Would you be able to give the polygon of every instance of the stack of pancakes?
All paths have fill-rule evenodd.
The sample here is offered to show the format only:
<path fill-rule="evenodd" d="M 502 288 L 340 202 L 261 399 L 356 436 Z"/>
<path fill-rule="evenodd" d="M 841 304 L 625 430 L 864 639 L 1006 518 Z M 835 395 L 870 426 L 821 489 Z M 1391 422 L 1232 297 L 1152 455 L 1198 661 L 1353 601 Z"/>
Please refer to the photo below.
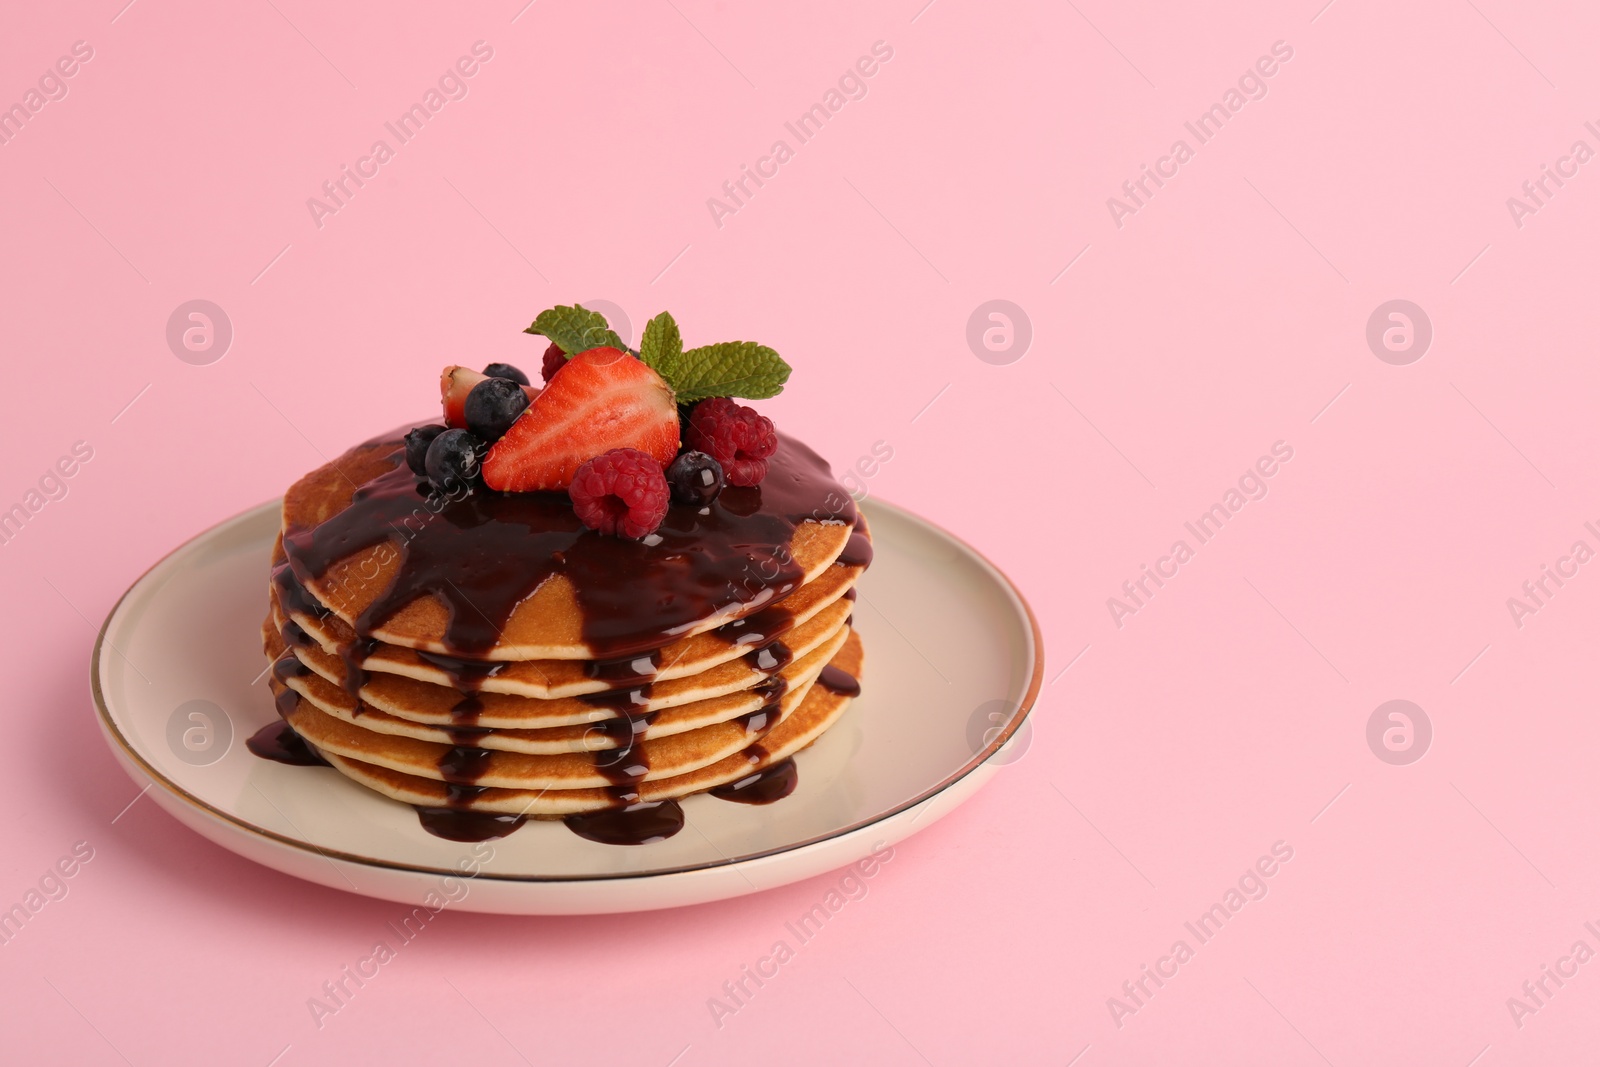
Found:
<path fill-rule="evenodd" d="M 780 766 L 840 718 L 856 691 L 863 650 L 851 626 L 855 584 L 872 556 L 865 525 L 842 487 L 840 499 L 788 524 L 757 525 L 763 507 L 780 499 L 779 490 L 724 490 L 730 512 L 679 524 L 716 524 L 727 536 L 707 543 L 738 548 L 694 571 L 694 583 L 727 572 L 727 589 L 701 590 L 682 574 L 684 553 L 700 549 L 690 531 L 656 544 L 611 543 L 601 546 L 617 572 L 601 584 L 593 567 L 561 566 L 562 558 L 595 548 L 593 531 L 563 532 L 571 547 L 549 552 L 548 541 L 508 539 L 482 497 L 426 504 L 404 523 L 380 506 L 385 491 L 429 499 L 425 481 L 410 487 L 398 433 L 361 445 L 297 482 L 286 495 L 262 636 L 280 712 L 290 728 L 336 769 L 362 785 L 423 810 L 547 818 L 644 807 L 719 787 L 731 788 Z M 390 533 L 368 536 L 351 519 L 363 507 L 389 522 Z M 530 585 L 512 595 L 489 580 L 462 587 L 487 570 Z M 796 443 L 784 441 L 796 470 L 819 458 Z M 783 545 L 750 544 L 757 529 L 787 531 Z M 627 627 L 655 610 L 665 622 L 659 631 Z M 557 561 L 506 559 L 523 546 Z M 484 556 L 476 571 L 472 559 L 439 559 L 443 551 Z M 479 635 L 467 649 L 452 637 Z M 427 560 L 434 575 L 411 574 Z"/>

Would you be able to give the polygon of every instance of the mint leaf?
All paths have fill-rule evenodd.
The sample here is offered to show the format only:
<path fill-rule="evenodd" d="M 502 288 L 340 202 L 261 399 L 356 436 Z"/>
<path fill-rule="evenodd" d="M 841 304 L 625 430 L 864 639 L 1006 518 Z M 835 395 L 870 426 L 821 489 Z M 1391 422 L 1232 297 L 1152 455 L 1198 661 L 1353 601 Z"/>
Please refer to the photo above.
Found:
<path fill-rule="evenodd" d="M 792 370 L 772 348 L 752 342 L 737 341 L 703 346 L 684 352 L 661 372 L 676 392 L 678 403 L 690 403 L 713 397 L 769 398 L 778 395 Z"/>
<path fill-rule="evenodd" d="M 628 350 L 624 342 L 609 326 L 603 315 L 577 305 L 555 307 L 540 313 L 531 326 L 522 332 L 545 336 L 559 347 L 568 357 L 591 348 L 610 347 L 624 351 Z"/>
<path fill-rule="evenodd" d="M 647 322 L 641 337 L 639 355 L 643 362 L 671 381 L 673 369 L 682 356 L 683 350 L 679 328 L 669 312 L 664 311 Z"/>

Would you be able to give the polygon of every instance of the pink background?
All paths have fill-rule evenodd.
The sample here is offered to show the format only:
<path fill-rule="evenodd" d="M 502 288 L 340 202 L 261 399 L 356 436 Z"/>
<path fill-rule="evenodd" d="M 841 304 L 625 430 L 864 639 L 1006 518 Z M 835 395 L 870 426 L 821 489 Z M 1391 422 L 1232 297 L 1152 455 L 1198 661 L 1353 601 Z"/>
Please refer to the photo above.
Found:
<path fill-rule="evenodd" d="M 6 1060 L 88 1063 L 615 1063 L 1544 1064 L 1592 1056 L 1600 962 L 1589 962 L 1519 1027 L 1505 1003 L 1600 921 L 1594 644 L 1600 565 L 1587 565 L 1519 628 L 1505 602 L 1600 520 L 1593 356 L 1600 163 L 1589 163 L 1519 228 L 1505 202 L 1600 120 L 1595 17 L 1583 4 L 1448 0 L 1159 5 L 812 0 L 806 4 L 497 2 L 427 5 L 76 1 L 11 7 L 0 35 L 0 103 L 17 100 L 79 39 L 95 54 L 0 152 L 0 334 L 13 396 L 0 433 L 0 506 L 18 502 L 78 439 L 95 455 L 0 553 L 9 716 L 0 904 L 10 906 L 81 839 L 96 856 L 0 954 Z M 887 440 L 896 454 L 869 486 L 978 544 L 1031 596 L 1050 661 L 1029 751 L 962 810 L 917 837 L 751 1004 L 717 1028 L 706 1004 L 837 882 L 837 875 L 718 905 L 633 917 L 527 921 L 449 912 L 319 1031 L 305 1002 L 405 909 L 293 881 L 206 843 L 142 800 L 116 767 L 94 726 L 85 673 L 95 628 L 127 585 L 168 549 L 370 433 L 425 411 L 441 364 L 538 360 L 522 328 L 541 307 L 600 298 L 624 307 L 635 325 L 670 307 L 692 342 L 751 336 L 776 346 L 799 371 L 765 411 L 843 465 Z M 1227 527 L 1119 629 L 1105 604 L 1280 439 L 1295 453 Z M 305 204 L 480 39 L 494 58 L 321 229 Z M 1278 840 L 1294 859 L 1142 1008 L 1116 1025 L 1106 1004 Z M 867 87 L 719 229 L 705 201 L 756 159 L 877 40 L 894 49 Z M 1294 50 L 1266 87 L 1119 229 L 1105 201 L 1156 159 L 1277 40 Z M 220 362 L 187 365 L 165 343 L 167 316 L 195 297 L 224 307 L 236 336 Z M 1378 704 L 1403 697 L 1424 708 L 1434 732 L 1424 759 L 1395 767 L 1368 749 L 1365 724 Z M 1397 297 L 1424 308 L 1435 336 L 1421 361 L 1395 367 L 1367 347 L 1368 315 Z M 980 361 L 964 339 L 969 314 L 994 297 L 1024 308 L 1034 340 L 1007 366 Z"/>

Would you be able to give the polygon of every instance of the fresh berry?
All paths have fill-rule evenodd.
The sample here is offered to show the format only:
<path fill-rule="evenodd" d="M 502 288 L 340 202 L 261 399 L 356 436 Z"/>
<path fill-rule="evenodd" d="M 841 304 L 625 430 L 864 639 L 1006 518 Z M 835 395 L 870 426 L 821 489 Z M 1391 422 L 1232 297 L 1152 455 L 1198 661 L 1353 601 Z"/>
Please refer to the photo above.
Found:
<path fill-rule="evenodd" d="M 405 448 L 407 465 L 416 474 L 423 477 L 428 476 L 425 464 L 428 450 L 433 440 L 448 428 L 442 425 L 435 424 L 415 427 L 405 435 Z"/>
<path fill-rule="evenodd" d="M 675 401 L 671 389 L 653 369 L 615 348 L 596 348 L 574 355 L 490 451 L 484 463 L 485 483 L 500 491 L 565 490 L 583 462 L 615 448 L 637 448 L 651 455 L 660 466 L 669 463 L 677 453 L 679 440 Z"/>
<path fill-rule="evenodd" d="M 548 383 L 560 369 L 564 367 L 568 361 L 566 354 L 557 344 L 552 343 L 546 350 L 543 356 L 543 361 L 541 373 L 544 380 Z"/>
<path fill-rule="evenodd" d="M 497 441 L 531 402 L 520 384 L 507 378 L 491 377 L 477 384 L 469 394 L 464 405 L 464 413 L 467 429 L 485 441 Z"/>
<path fill-rule="evenodd" d="M 652 455 L 634 448 L 617 448 L 588 460 L 578 468 L 569 489 L 575 512 L 585 526 L 602 534 L 639 540 L 654 532 L 661 524 L 668 510 L 670 493 L 660 462 Z"/>
<path fill-rule="evenodd" d="M 459 366 L 450 366 L 445 369 L 441 376 L 441 389 L 445 424 L 450 428 L 466 428 L 465 402 L 472 389 L 487 378 L 484 374 Z"/>
<path fill-rule="evenodd" d="M 441 376 L 441 389 L 445 424 L 451 428 L 467 428 L 465 409 L 466 400 L 476 386 L 486 380 L 486 375 L 462 366 L 447 366 Z M 525 384 L 522 389 L 530 401 L 539 394 L 539 390 Z"/>
<path fill-rule="evenodd" d="M 531 384 L 530 380 L 526 374 L 516 367 L 506 363 L 497 362 L 487 365 L 482 373 L 492 378 L 498 377 L 508 379 L 520 385 L 526 386 Z"/>
<path fill-rule="evenodd" d="M 736 486 L 755 486 L 767 475 L 767 461 L 777 449 L 777 437 L 772 422 L 749 407 L 737 404 L 731 398 L 719 397 L 706 400 L 696 405 L 689 423 L 687 442 L 691 448 L 708 453 L 722 465 L 727 483 Z"/>
<path fill-rule="evenodd" d="M 705 506 L 714 501 L 723 488 L 724 476 L 722 466 L 712 457 L 702 452 L 688 451 L 678 456 L 665 471 L 674 501 L 695 506 Z"/>
<path fill-rule="evenodd" d="M 435 486 L 448 492 L 456 492 L 460 486 L 470 486 L 479 476 L 485 447 L 483 441 L 465 429 L 446 429 L 438 435 L 429 446 L 425 464 L 427 476 Z"/>

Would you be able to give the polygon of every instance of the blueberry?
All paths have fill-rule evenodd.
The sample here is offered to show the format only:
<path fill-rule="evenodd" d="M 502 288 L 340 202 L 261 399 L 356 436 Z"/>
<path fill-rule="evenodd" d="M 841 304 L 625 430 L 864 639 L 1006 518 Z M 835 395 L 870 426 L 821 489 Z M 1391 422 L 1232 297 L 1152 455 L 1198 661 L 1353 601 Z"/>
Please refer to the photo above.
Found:
<path fill-rule="evenodd" d="M 525 386 L 531 384 L 530 380 L 526 374 L 517 368 L 507 363 L 492 363 L 483 368 L 483 373 L 490 377 L 504 378 Z"/>
<path fill-rule="evenodd" d="M 464 412 L 467 428 L 486 441 L 496 441 L 505 434 L 515 420 L 529 406 L 529 400 L 521 386 L 508 378 L 491 377 L 475 385 L 465 400 Z"/>
<path fill-rule="evenodd" d="M 724 484 L 723 469 L 716 459 L 702 452 L 690 451 L 679 455 L 667 469 L 666 475 L 674 502 L 704 507 L 717 498 Z"/>
<path fill-rule="evenodd" d="M 446 430 L 444 425 L 433 424 L 414 428 L 405 435 L 405 448 L 407 465 L 417 475 L 427 477 L 426 458 L 429 447 L 435 438 Z"/>
<path fill-rule="evenodd" d="M 471 486 L 479 477 L 482 458 L 488 449 L 482 440 L 465 429 L 448 429 L 436 436 L 428 449 L 425 463 L 427 475 L 435 486 L 448 492 L 456 491 L 459 486 Z"/>

